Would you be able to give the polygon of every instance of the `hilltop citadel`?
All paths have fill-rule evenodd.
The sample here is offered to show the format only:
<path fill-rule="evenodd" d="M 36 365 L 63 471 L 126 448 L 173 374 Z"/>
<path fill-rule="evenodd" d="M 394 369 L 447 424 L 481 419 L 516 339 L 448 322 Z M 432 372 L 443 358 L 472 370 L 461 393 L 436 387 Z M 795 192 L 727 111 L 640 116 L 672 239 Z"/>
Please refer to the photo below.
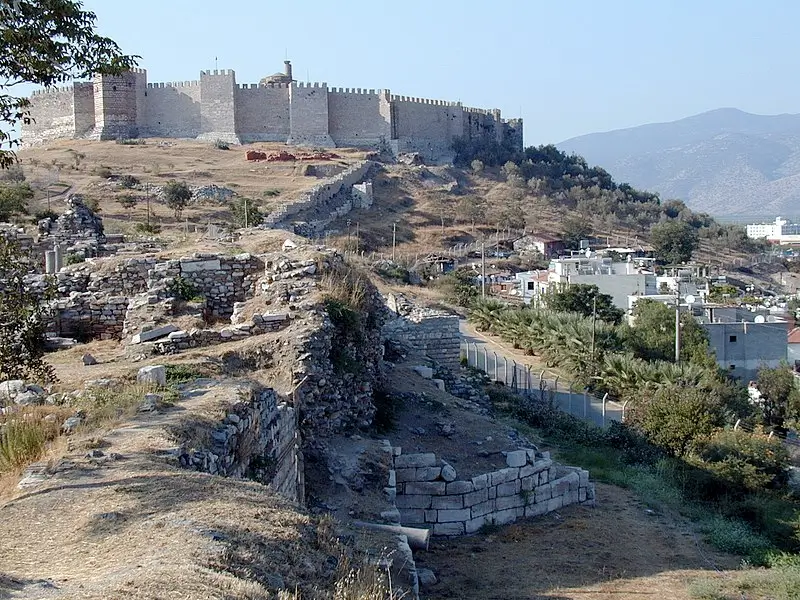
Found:
<path fill-rule="evenodd" d="M 522 148 L 522 119 L 502 120 L 500 111 L 464 107 L 461 103 L 394 95 L 388 90 L 352 88 L 329 88 L 326 83 L 302 83 L 293 79 L 290 61 L 285 61 L 285 71 L 265 78 L 257 84 L 237 84 L 234 70 L 201 71 L 199 81 L 148 83 L 145 69 L 136 69 L 118 76 L 95 76 L 93 81 L 37 91 L 31 97 L 31 123 L 23 127 L 22 138 L 26 146 L 61 138 L 111 139 L 143 137 L 191 138 L 234 143 L 275 142 L 326 147 L 349 147 L 388 150 L 394 153 L 417 152 L 432 160 L 448 159 L 452 154 L 451 145 L 455 138 L 506 143 Z"/>

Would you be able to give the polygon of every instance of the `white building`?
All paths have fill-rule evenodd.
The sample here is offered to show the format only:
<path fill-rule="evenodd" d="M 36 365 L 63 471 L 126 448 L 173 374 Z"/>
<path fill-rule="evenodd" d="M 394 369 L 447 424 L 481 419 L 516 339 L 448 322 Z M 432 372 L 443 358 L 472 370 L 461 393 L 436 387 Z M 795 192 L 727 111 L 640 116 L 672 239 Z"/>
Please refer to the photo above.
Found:
<path fill-rule="evenodd" d="M 773 223 L 766 223 L 750 224 L 746 226 L 747 236 L 752 239 L 764 239 L 782 244 L 800 243 L 800 224 L 794 223 L 789 223 L 781 217 L 777 217 Z"/>

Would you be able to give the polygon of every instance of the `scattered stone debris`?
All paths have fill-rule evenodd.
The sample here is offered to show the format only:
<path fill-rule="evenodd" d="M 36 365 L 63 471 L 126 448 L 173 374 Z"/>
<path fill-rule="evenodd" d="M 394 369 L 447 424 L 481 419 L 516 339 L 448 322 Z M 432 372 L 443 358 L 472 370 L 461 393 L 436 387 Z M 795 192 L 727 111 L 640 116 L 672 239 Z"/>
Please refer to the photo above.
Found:
<path fill-rule="evenodd" d="M 262 161 L 271 162 L 286 162 L 301 161 L 322 160 L 326 161 L 341 158 L 337 154 L 330 152 L 302 152 L 292 153 L 284 151 L 269 153 L 253 150 L 246 151 L 246 160 L 258 162 Z"/>

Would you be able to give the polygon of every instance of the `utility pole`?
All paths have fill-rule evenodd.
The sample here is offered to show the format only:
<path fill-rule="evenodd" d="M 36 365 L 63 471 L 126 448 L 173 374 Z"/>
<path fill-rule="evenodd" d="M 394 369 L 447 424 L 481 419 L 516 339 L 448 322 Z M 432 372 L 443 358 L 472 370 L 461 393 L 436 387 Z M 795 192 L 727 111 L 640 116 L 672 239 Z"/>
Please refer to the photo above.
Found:
<path fill-rule="evenodd" d="M 591 336 L 591 357 L 592 369 L 594 368 L 595 350 L 596 324 L 596 303 L 597 299 L 596 294 L 593 298 L 592 325 Z"/>
<path fill-rule="evenodd" d="M 248 227 L 248 207 L 247 198 L 244 198 L 244 226 L 246 230 Z"/>
<path fill-rule="evenodd" d="M 481 295 L 482 299 L 486 299 L 486 273 L 485 250 L 485 240 L 486 239 L 482 238 L 481 243 Z"/>
<path fill-rule="evenodd" d="M 680 346 L 681 342 L 680 337 L 680 302 L 679 283 L 678 285 L 678 291 L 676 294 L 675 317 L 675 362 L 676 364 L 680 362 Z"/>
<path fill-rule="evenodd" d="M 396 227 L 397 223 L 395 222 L 393 223 L 392 244 L 392 260 L 393 264 L 395 262 L 396 252 Z"/>
<path fill-rule="evenodd" d="M 359 245 L 360 240 L 359 235 L 359 222 L 356 222 L 356 254 L 360 253 L 359 252 L 359 248 L 360 244 Z"/>
<path fill-rule="evenodd" d="M 145 183 L 146 203 L 146 222 L 148 230 L 150 229 L 150 202 L 149 183 Z"/>

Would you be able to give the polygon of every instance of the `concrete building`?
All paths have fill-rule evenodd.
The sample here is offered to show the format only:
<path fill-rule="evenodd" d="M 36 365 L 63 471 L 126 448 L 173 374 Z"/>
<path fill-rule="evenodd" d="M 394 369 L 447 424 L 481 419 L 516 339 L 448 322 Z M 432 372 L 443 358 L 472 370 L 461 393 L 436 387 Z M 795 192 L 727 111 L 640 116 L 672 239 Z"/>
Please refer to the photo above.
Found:
<path fill-rule="evenodd" d="M 800 243 L 800 224 L 794 223 L 789 223 L 781 217 L 777 217 L 773 223 L 768 223 L 748 224 L 746 227 L 747 236 L 752 239 L 764 239 L 782 244 L 795 244 Z"/>
<path fill-rule="evenodd" d="M 546 234 L 529 234 L 513 242 L 513 249 L 520 253 L 533 252 L 537 252 L 547 258 L 558 256 L 565 251 L 565 243 L 562 239 Z"/>
<path fill-rule="evenodd" d="M 787 361 L 793 368 L 798 360 L 800 361 L 800 327 L 795 327 L 789 332 L 787 342 Z"/>
<path fill-rule="evenodd" d="M 238 84 L 233 70 L 201 71 L 199 80 L 167 83 L 148 83 L 146 70 L 136 69 L 118 76 L 95 76 L 93 81 L 37 91 L 30 97 L 32 121 L 22 127 L 21 137 L 24 146 L 61 138 L 109 139 L 144 137 L 191 138 L 232 143 L 277 142 L 325 147 L 352 147 L 391 151 L 395 153 L 417 152 L 431 160 L 448 160 L 452 158 L 452 141 L 457 138 L 508 143 L 522 150 L 522 119 L 502 120 L 500 111 L 464 107 L 461 103 L 395 95 L 388 90 L 328 87 L 327 83 L 303 83 L 293 79 L 291 62 L 285 61 L 285 71 L 263 78 L 259 84 Z"/>

